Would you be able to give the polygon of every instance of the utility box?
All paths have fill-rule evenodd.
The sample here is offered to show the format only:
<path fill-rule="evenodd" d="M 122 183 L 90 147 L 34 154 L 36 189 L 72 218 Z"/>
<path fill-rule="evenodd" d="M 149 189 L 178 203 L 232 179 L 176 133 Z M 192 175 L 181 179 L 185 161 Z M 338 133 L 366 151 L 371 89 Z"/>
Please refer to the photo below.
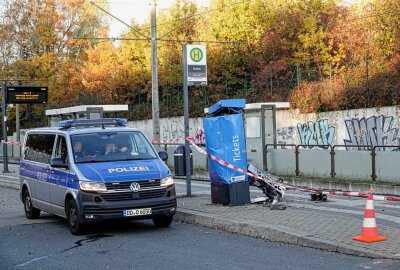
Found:
<path fill-rule="evenodd" d="M 174 162 L 175 176 L 185 176 L 186 174 L 186 170 L 185 151 L 185 147 L 184 145 L 180 145 L 175 149 L 174 154 Z M 193 175 L 193 160 L 192 151 L 190 148 L 190 174 Z"/>
<path fill-rule="evenodd" d="M 245 106 L 245 99 L 238 99 L 234 100 L 222 100 L 208 108 L 208 116 L 202 120 L 206 137 L 206 145 L 207 153 L 236 167 L 246 170 L 247 166 L 246 144 L 242 110 Z M 219 162 L 210 158 L 208 164 L 209 174 L 210 172 L 212 203 L 219 203 L 227 205 L 242 205 L 250 203 L 250 197 L 248 180 L 246 175 L 231 168 L 226 164 L 223 165 Z"/>

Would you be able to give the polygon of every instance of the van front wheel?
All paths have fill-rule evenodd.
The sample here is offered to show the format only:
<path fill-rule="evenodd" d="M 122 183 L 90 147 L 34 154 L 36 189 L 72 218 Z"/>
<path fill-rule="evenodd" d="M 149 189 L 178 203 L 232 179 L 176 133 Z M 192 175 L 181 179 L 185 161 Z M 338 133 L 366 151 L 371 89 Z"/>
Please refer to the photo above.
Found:
<path fill-rule="evenodd" d="M 153 223 L 154 223 L 156 227 L 164 228 L 165 227 L 169 227 L 171 225 L 173 218 L 173 216 L 162 215 L 158 215 L 158 216 L 153 217 Z"/>
<path fill-rule="evenodd" d="M 34 219 L 39 218 L 40 214 L 40 209 L 33 207 L 31 198 L 28 190 L 27 189 L 24 193 L 24 208 L 25 214 L 28 219 Z"/>
<path fill-rule="evenodd" d="M 67 206 L 67 214 L 68 226 L 72 234 L 77 235 L 84 233 L 85 229 L 85 226 L 83 225 L 79 219 L 78 211 L 76 203 L 73 199 L 72 199 L 68 201 Z"/>

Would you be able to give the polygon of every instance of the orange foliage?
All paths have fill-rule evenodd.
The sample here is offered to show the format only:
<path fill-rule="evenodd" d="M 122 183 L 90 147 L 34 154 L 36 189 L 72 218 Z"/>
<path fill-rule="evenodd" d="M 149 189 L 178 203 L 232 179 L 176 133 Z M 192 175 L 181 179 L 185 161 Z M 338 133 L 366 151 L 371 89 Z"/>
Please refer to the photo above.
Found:
<path fill-rule="evenodd" d="M 344 85 L 343 81 L 339 80 L 324 80 L 320 82 L 302 82 L 299 90 L 294 90 L 289 98 L 292 107 L 299 109 L 301 113 L 307 113 L 325 111 L 330 111 L 339 110 L 342 103 L 343 98 L 345 94 Z"/>

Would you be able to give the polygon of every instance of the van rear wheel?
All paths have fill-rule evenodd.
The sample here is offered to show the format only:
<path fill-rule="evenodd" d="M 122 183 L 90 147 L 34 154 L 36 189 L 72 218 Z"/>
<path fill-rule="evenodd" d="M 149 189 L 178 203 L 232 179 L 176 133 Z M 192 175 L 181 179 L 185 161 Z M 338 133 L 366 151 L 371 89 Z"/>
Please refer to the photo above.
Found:
<path fill-rule="evenodd" d="M 78 209 L 76 203 L 73 199 L 70 199 L 67 204 L 67 216 L 68 226 L 72 234 L 77 235 L 83 234 L 85 230 L 85 227 L 83 223 L 79 220 Z"/>
<path fill-rule="evenodd" d="M 159 215 L 152 218 L 154 223 L 156 227 L 162 228 L 169 227 L 171 225 L 173 218 L 173 216 L 163 215 Z"/>
<path fill-rule="evenodd" d="M 27 188 L 26 191 L 24 193 L 24 208 L 25 214 L 28 219 L 35 219 L 39 218 L 41 210 L 34 207 L 33 208 L 31 197 Z"/>

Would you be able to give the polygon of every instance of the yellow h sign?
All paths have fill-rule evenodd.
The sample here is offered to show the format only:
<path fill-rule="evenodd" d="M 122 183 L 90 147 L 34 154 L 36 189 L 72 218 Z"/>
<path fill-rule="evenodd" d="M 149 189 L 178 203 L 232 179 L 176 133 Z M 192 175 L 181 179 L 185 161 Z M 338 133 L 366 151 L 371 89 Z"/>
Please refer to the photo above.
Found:
<path fill-rule="evenodd" d="M 193 48 L 190 52 L 190 57 L 192 61 L 196 62 L 200 62 L 203 58 L 203 53 L 201 49 L 197 48 Z"/>

